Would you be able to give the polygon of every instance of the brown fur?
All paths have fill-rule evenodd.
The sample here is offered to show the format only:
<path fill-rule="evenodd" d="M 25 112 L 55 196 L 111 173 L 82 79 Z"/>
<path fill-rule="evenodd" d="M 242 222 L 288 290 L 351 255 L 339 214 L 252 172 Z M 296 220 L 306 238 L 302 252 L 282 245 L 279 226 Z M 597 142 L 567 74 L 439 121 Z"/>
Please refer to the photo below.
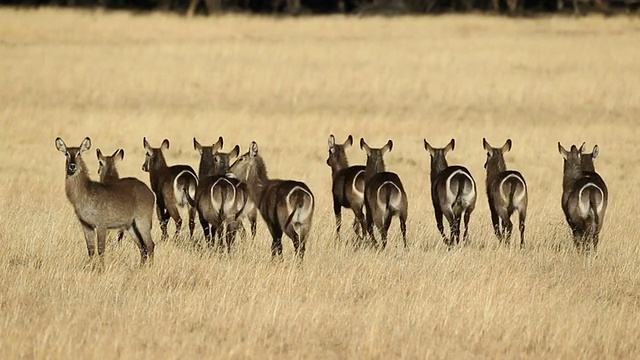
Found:
<path fill-rule="evenodd" d="M 402 183 L 399 177 L 396 173 L 385 171 L 385 167 L 383 156 L 385 153 L 391 151 L 393 147 L 393 143 L 390 139 L 386 145 L 381 148 L 371 148 L 366 144 L 365 140 L 361 137 L 360 146 L 367 155 L 367 159 L 364 177 L 365 177 L 365 184 L 364 201 L 366 212 L 366 229 L 371 239 L 375 244 L 375 238 L 373 228 L 375 225 L 381 235 L 381 246 L 383 250 L 386 246 L 388 232 L 393 216 L 398 216 L 403 240 L 403 244 L 406 249 L 407 245 L 406 234 L 406 222 L 408 214 L 408 203 L 407 196 Z"/>
<path fill-rule="evenodd" d="M 356 235 L 361 241 L 363 237 L 365 229 L 365 219 L 363 211 L 364 201 L 364 174 L 365 166 L 359 165 L 349 166 L 345 150 L 352 146 L 353 142 L 353 138 L 350 134 L 344 144 L 336 144 L 334 136 L 330 135 L 328 142 L 329 146 L 329 153 L 326 163 L 331 167 L 332 181 L 333 208 L 336 222 L 336 239 L 339 239 L 342 220 L 341 217 L 341 211 L 342 207 L 351 209 L 355 215 L 354 219 L 353 228 Z"/>
<path fill-rule="evenodd" d="M 101 183 L 106 183 L 118 180 L 120 179 L 120 177 L 116 167 L 116 163 L 122 161 L 124 158 L 124 150 L 118 149 L 110 156 L 104 156 L 99 148 L 96 151 L 99 164 L 98 172 L 99 178 Z M 119 244 L 124 236 L 124 231 L 119 229 L 117 237 Z"/>
<path fill-rule="evenodd" d="M 306 184 L 302 182 L 291 180 L 269 179 L 264 161 L 258 153 L 258 143 L 252 142 L 248 152 L 238 157 L 228 170 L 236 177 L 248 185 L 250 198 L 257 206 L 272 236 L 272 245 L 271 250 L 272 256 L 282 256 L 282 237 L 283 233 L 292 239 L 296 254 L 301 261 L 304 257 L 307 238 L 311 228 L 315 202 L 313 194 Z"/>
<path fill-rule="evenodd" d="M 468 234 L 470 217 L 475 207 L 477 194 L 475 181 L 468 169 L 462 166 L 449 166 L 445 155 L 455 148 L 455 142 L 453 138 L 445 148 L 434 148 L 424 139 L 424 146 L 430 155 L 431 195 L 438 229 L 445 243 L 450 247 L 459 243 L 461 222 L 463 216 L 465 229 L 463 237 L 465 243 L 469 243 Z M 443 215 L 447 220 L 450 227 L 450 240 L 446 237 L 443 224 Z"/>
<path fill-rule="evenodd" d="M 222 240 L 224 231 L 226 226 L 226 239 L 228 252 L 235 239 L 236 230 L 245 231 L 241 221 L 245 217 L 249 218 L 252 234 L 252 239 L 255 238 L 257 214 L 255 207 L 249 199 L 247 187 L 237 179 L 227 176 L 230 159 L 237 157 L 240 150 L 237 145 L 230 153 L 223 153 L 218 151 L 223 145 L 223 140 L 221 136 L 213 146 L 202 146 L 194 137 L 194 147 L 200 154 L 201 158 L 199 166 L 199 183 L 193 200 L 186 194 L 198 211 L 202 227 L 207 241 L 210 246 L 214 245 L 216 236 L 218 237 L 220 249 L 222 249 Z"/>
<path fill-rule="evenodd" d="M 484 166 L 487 172 L 486 183 L 486 190 L 494 232 L 500 241 L 505 240 L 508 245 L 512 233 L 513 227 L 511 220 L 512 213 L 518 210 L 520 238 L 520 246 L 524 247 L 525 243 L 525 239 L 524 235 L 528 197 L 527 186 L 524 178 L 520 172 L 511 170 L 506 170 L 506 165 L 504 159 L 504 153 L 510 151 L 512 146 L 512 142 L 509 138 L 501 148 L 494 148 L 483 137 L 483 147 L 487 152 L 487 159 Z"/>
<path fill-rule="evenodd" d="M 88 175 L 88 170 L 82 157 L 83 153 L 90 148 L 91 142 L 89 138 L 85 138 L 80 147 L 68 147 L 60 137 L 55 140 L 56 148 L 66 156 L 66 169 L 65 192 L 69 201 L 73 206 L 77 217 L 83 228 L 89 257 L 94 258 L 96 250 L 95 238 L 97 235 L 97 252 L 101 263 L 103 263 L 106 231 L 110 229 L 125 229 L 129 231 L 140 251 L 142 264 L 148 259 L 153 261 L 154 245 L 151 236 L 154 196 L 148 186 L 136 178 L 125 178 L 106 183 L 92 181 Z"/>
<path fill-rule="evenodd" d="M 599 236 L 606 211 L 608 199 L 608 191 L 605 183 L 597 173 L 584 170 L 581 151 L 573 144 L 568 152 L 559 142 L 558 145 L 559 152 L 564 157 L 563 182 L 562 207 L 566 220 L 572 231 L 574 243 L 579 253 L 591 250 L 597 250 Z M 585 160 L 587 168 L 593 168 L 593 153 L 586 155 L 592 160 Z"/>
<path fill-rule="evenodd" d="M 196 209 L 189 204 L 184 194 L 184 189 L 195 194 L 198 181 L 196 174 L 192 167 L 187 165 L 178 165 L 168 167 L 162 151 L 169 149 L 169 141 L 165 138 L 160 148 L 152 148 L 144 137 L 143 144 L 146 151 L 146 156 L 145 161 L 142 166 L 142 170 L 149 173 L 151 186 L 156 196 L 157 214 L 159 220 L 162 233 L 162 240 L 166 240 L 168 236 L 167 227 L 170 217 L 175 221 L 176 227 L 175 236 L 177 237 L 182 226 L 182 219 L 179 212 L 179 208 L 184 207 L 188 207 L 189 217 L 189 233 L 192 238 L 195 226 L 195 217 Z"/>

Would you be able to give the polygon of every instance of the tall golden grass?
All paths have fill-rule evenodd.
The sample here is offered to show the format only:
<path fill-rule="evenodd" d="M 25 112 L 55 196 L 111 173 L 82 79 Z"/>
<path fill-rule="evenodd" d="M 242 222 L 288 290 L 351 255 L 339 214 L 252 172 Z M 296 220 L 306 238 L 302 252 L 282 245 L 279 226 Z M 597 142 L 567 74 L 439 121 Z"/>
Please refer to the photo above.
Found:
<path fill-rule="evenodd" d="M 637 358 L 640 354 L 640 279 L 637 202 L 640 96 L 640 21 L 628 18 L 550 18 L 531 20 L 470 16 L 412 17 L 394 19 L 329 17 L 282 19 L 229 16 L 190 20 L 164 15 L 1 9 L 0 16 L 0 111 L 2 150 L 0 160 L 0 358 L 601 358 Z M 164 137 L 171 140 L 168 162 L 198 165 L 191 138 L 211 144 L 221 135 L 229 148 L 257 140 L 271 176 L 304 180 L 316 194 L 317 206 L 307 254 L 301 268 L 294 265 L 291 242 L 285 239 L 285 262 L 271 262 L 269 234 L 261 220 L 256 241 L 240 240 L 232 257 L 192 247 L 185 228 L 179 240 L 157 243 L 155 265 L 138 269 L 138 254 L 130 239 L 118 245 L 110 233 L 104 272 L 86 270 L 87 255 L 81 229 L 64 194 L 64 158 L 53 146 L 56 135 L 75 147 L 88 135 L 95 146 L 87 155 L 92 177 L 97 180 L 96 147 L 109 154 L 117 148 L 125 149 L 120 175 L 149 179 L 140 169 L 143 159 L 142 136 L 157 146 Z M 387 168 L 401 175 L 409 197 L 409 250 L 402 249 L 397 222 L 392 223 L 389 247 L 383 252 L 355 251 L 335 241 L 326 140 L 332 132 L 341 141 L 350 133 L 376 147 L 393 138 L 396 146 L 386 157 Z M 610 186 L 609 207 L 597 256 L 586 258 L 576 255 L 560 207 L 562 161 L 555 143 L 600 145 L 597 168 Z M 471 245 L 448 252 L 437 234 L 428 189 L 428 155 L 421 146 L 424 137 L 437 147 L 457 139 L 449 163 L 467 165 L 481 189 L 471 223 Z M 515 145 L 506 158 L 508 167 L 520 170 L 528 181 L 530 197 L 526 250 L 498 245 L 492 233 L 484 188 L 482 137 L 498 145 L 510 137 Z M 348 152 L 352 163 L 363 163 L 365 155 L 356 146 Z M 352 214 L 344 213 L 343 240 L 351 234 Z M 159 240 L 159 225 L 154 221 L 154 239 Z M 202 230 L 197 226 L 195 240 L 202 240 Z"/>

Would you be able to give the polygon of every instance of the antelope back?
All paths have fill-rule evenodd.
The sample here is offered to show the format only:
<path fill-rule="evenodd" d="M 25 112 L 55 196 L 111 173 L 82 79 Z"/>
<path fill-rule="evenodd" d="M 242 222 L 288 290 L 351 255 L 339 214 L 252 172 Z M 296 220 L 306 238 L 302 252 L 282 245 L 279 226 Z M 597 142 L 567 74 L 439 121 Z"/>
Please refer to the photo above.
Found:
<path fill-rule="evenodd" d="M 107 182 L 119 179 L 119 174 L 116 167 L 116 164 L 124 159 L 124 150 L 118 148 L 112 155 L 108 156 L 103 155 L 100 149 L 97 149 L 96 152 L 98 160 L 99 165 L 98 170 L 98 174 L 100 178 L 100 182 L 104 183 Z"/>

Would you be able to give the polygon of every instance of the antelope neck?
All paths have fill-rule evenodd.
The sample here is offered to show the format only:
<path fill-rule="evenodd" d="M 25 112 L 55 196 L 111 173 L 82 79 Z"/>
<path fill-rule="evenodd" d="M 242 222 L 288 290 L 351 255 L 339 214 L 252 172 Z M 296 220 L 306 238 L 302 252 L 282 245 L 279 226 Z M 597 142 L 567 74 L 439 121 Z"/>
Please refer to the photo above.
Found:
<path fill-rule="evenodd" d="M 493 156 L 488 160 L 486 169 L 487 173 L 487 180 L 493 179 L 506 170 L 506 165 L 502 156 Z"/>
<path fill-rule="evenodd" d="M 372 159 L 372 157 L 368 155 L 365 171 L 365 181 L 367 181 L 373 176 L 377 173 L 384 172 L 385 170 L 385 165 L 383 160 L 381 157 L 376 159 Z"/>
<path fill-rule="evenodd" d="M 581 166 L 579 162 L 575 162 L 564 160 L 563 183 L 564 187 L 569 186 L 575 181 L 582 176 L 583 172 Z"/>
<path fill-rule="evenodd" d="M 447 168 L 448 164 L 446 158 L 443 156 L 439 156 L 435 157 L 431 157 L 431 181 L 433 182 L 439 174 L 441 172 Z"/>

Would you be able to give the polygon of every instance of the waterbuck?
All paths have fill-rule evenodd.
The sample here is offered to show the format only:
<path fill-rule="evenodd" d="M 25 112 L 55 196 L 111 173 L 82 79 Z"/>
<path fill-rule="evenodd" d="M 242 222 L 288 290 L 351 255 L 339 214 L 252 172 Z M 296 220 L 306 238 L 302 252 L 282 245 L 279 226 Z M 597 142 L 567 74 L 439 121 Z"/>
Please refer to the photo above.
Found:
<path fill-rule="evenodd" d="M 495 234 L 500 241 L 505 240 L 508 245 L 512 233 L 513 225 L 511 221 L 511 217 L 514 212 L 518 210 L 520 237 L 520 243 L 521 249 L 525 244 L 525 239 L 524 235 L 528 196 L 527 186 L 524 178 L 520 172 L 512 170 L 506 170 L 506 165 L 504 159 L 504 153 L 510 151 L 512 146 L 512 142 L 509 138 L 501 148 L 494 148 L 483 137 L 483 147 L 487 152 L 487 159 L 484 165 L 487 173 L 486 182 L 486 188 L 488 201 L 491 214 L 491 218 Z"/>
<path fill-rule="evenodd" d="M 148 259 L 153 261 L 154 245 L 151 235 L 154 201 L 154 195 L 147 185 L 135 178 L 125 178 L 105 183 L 96 182 L 90 179 L 82 154 L 91 148 L 91 141 L 88 137 L 84 139 L 79 147 L 67 147 L 63 140 L 58 137 L 55 141 L 56 148 L 66 156 L 66 170 L 65 191 L 67 198 L 74 208 L 77 217 L 82 226 L 90 259 L 94 258 L 96 250 L 95 238 L 97 237 L 97 251 L 100 263 L 104 264 L 104 255 L 106 231 L 110 229 L 125 229 L 129 231 L 140 251 L 142 265 Z"/>
<path fill-rule="evenodd" d="M 606 210 L 608 198 L 608 191 L 604 182 L 597 173 L 583 170 L 581 151 L 573 144 L 568 152 L 558 141 L 558 150 L 564 159 L 563 174 L 563 190 L 561 204 L 568 224 L 572 231 L 574 244 L 580 253 L 591 250 L 596 251 L 600 233 Z M 593 154 L 587 155 L 591 160 L 586 160 L 587 168 L 593 168 Z M 596 157 L 599 151 L 595 149 Z"/>
<path fill-rule="evenodd" d="M 151 187 L 156 196 L 156 201 L 157 215 L 159 220 L 162 233 L 161 240 L 166 240 L 168 236 L 167 227 L 170 217 L 175 221 L 176 227 L 175 236 L 177 237 L 182 226 L 182 220 L 180 215 L 179 208 L 187 207 L 189 215 L 189 233 L 192 238 L 195 225 L 195 217 L 196 209 L 190 205 L 184 192 L 185 188 L 193 198 L 194 197 L 198 181 L 195 171 L 189 165 L 176 165 L 169 167 L 166 162 L 163 151 L 168 150 L 170 145 L 168 140 L 164 139 L 160 147 L 156 148 L 151 147 L 145 137 L 143 140 L 143 145 L 146 151 L 145 161 L 142 166 L 142 170 L 149 173 Z"/>
<path fill-rule="evenodd" d="M 359 165 L 349 166 L 345 150 L 349 148 L 353 145 L 353 138 L 350 134 L 343 144 L 336 144 L 334 135 L 330 135 L 328 140 L 329 154 L 326 163 L 331 167 L 332 183 L 333 207 L 336 224 L 336 239 L 339 239 L 342 220 L 341 217 L 341 211 L 342 207 L 348 208 L 352 210 L 355 216 L 353 226 L 356 235 L 360 240 L 363 238 L 365 230 L 365 219 L 363 211 L 364 201 L 364 178 L 365 166 Z"/>
<path fill-rule="evenodd" d="M 214 245 L 216 235 L 222 248 L 222 236 L 226 226 L 227 247 L 229 252 L 235 237 L 235 232 L 240 228 L 244 230 L 241 222 L 243 217 L 248 217 L 251 224 L 252 238 L 255 238 L 257 214 L 253 204 L 249 199 L 247 185 L 234 178 L 226 176 L 229 168 L 230 159 L 238 156 L 240 150 L 237 144 L 230 153 L 219 152 L 223 145 L 223 138 L 219 137 L 218 141 L 212 146 L 202 146 L 194 137 L 194 147 L 200 154 L 201 158 L 199 166 L 199 182 L 194 199 L 186 193 L 190 202 L 197 208 L 206 240 L 210 246 Z"/>
<path fill-rule="evenodd" d="M 367 158 L 364 176 L 365 184 L 364 201 L 366 212 L 366 229 L 373 243 L 376 244 L 373 228 L 375 224 L 381 236 L 381 246 L 383 250 L 386 247 L 388 230 L 390 226 L 393 216 L 398 216 L 403 240 L 403 244 L 406 249 L 407 245 L 406 234 L 406 222 L 408 214 L 408 203 L 407 196 L 402 183 L 399 177 L 396 173 L 385 171 L 385 166 L 383 158 L 384 154 L 392 150 L 394 143 L 390 140 L 381 148 L 370 148 L 362 137 L 360 143 L 360 148 L 365 151 Z"/>
<path fill-rule="evenodd" d="M 459 244 L 461 220 L 464 215 L 464 242 L 468 244 L 468 226 L 471 214 L 475 207 L 477 194 L 475 181 L 468 169 L 462 166 L 449 166 L 445 155 L 456 147 L 454 138 L 443 148 L 434 148 L 424 139 L 424 146 L 430 155 L 430 162 L 431 194 L 435 215 L 437 227 L 445 243 L 450 247 Z M 447 220 L 450 227 L 450 240 L 446 237 L 443 224 L 443 215 Z"/>
<path fill-rule="evenodd" d="M 99 162 L 98 172 L 99 178 L 101 183 L 107 183 L 115 180 L 119 180 L 120 177 L 116 167 L 116 163 L 124 159 L 124 150 L 118 149 L 110 156 L 106 156 L 102 154 L 101 150 L 99 148 L 95 151 Z M 120 243 L 124 235 L 124 230 L 119 230 L 117 238 L 118 243 L 119 241 Z"/>
<path fill-rule="evenodd" d="M 271 257 L 282 256 L 282 237 L 283 233 L 292 239 L 296 254 L 299 260 L 303 259 L 306 247 L 307 238 L 311 227 L 315 204 L 314 196 L 308 186 L 303 182 L 292 180 L 269 179 L 264 161 L 258 153 L 258 146 L 256 142 L 252 142 L 247 153 L 238 157 L 229 169 L 232 174 L 248 185 L 251 200 L 255 203 L 272 236 Z"/>

